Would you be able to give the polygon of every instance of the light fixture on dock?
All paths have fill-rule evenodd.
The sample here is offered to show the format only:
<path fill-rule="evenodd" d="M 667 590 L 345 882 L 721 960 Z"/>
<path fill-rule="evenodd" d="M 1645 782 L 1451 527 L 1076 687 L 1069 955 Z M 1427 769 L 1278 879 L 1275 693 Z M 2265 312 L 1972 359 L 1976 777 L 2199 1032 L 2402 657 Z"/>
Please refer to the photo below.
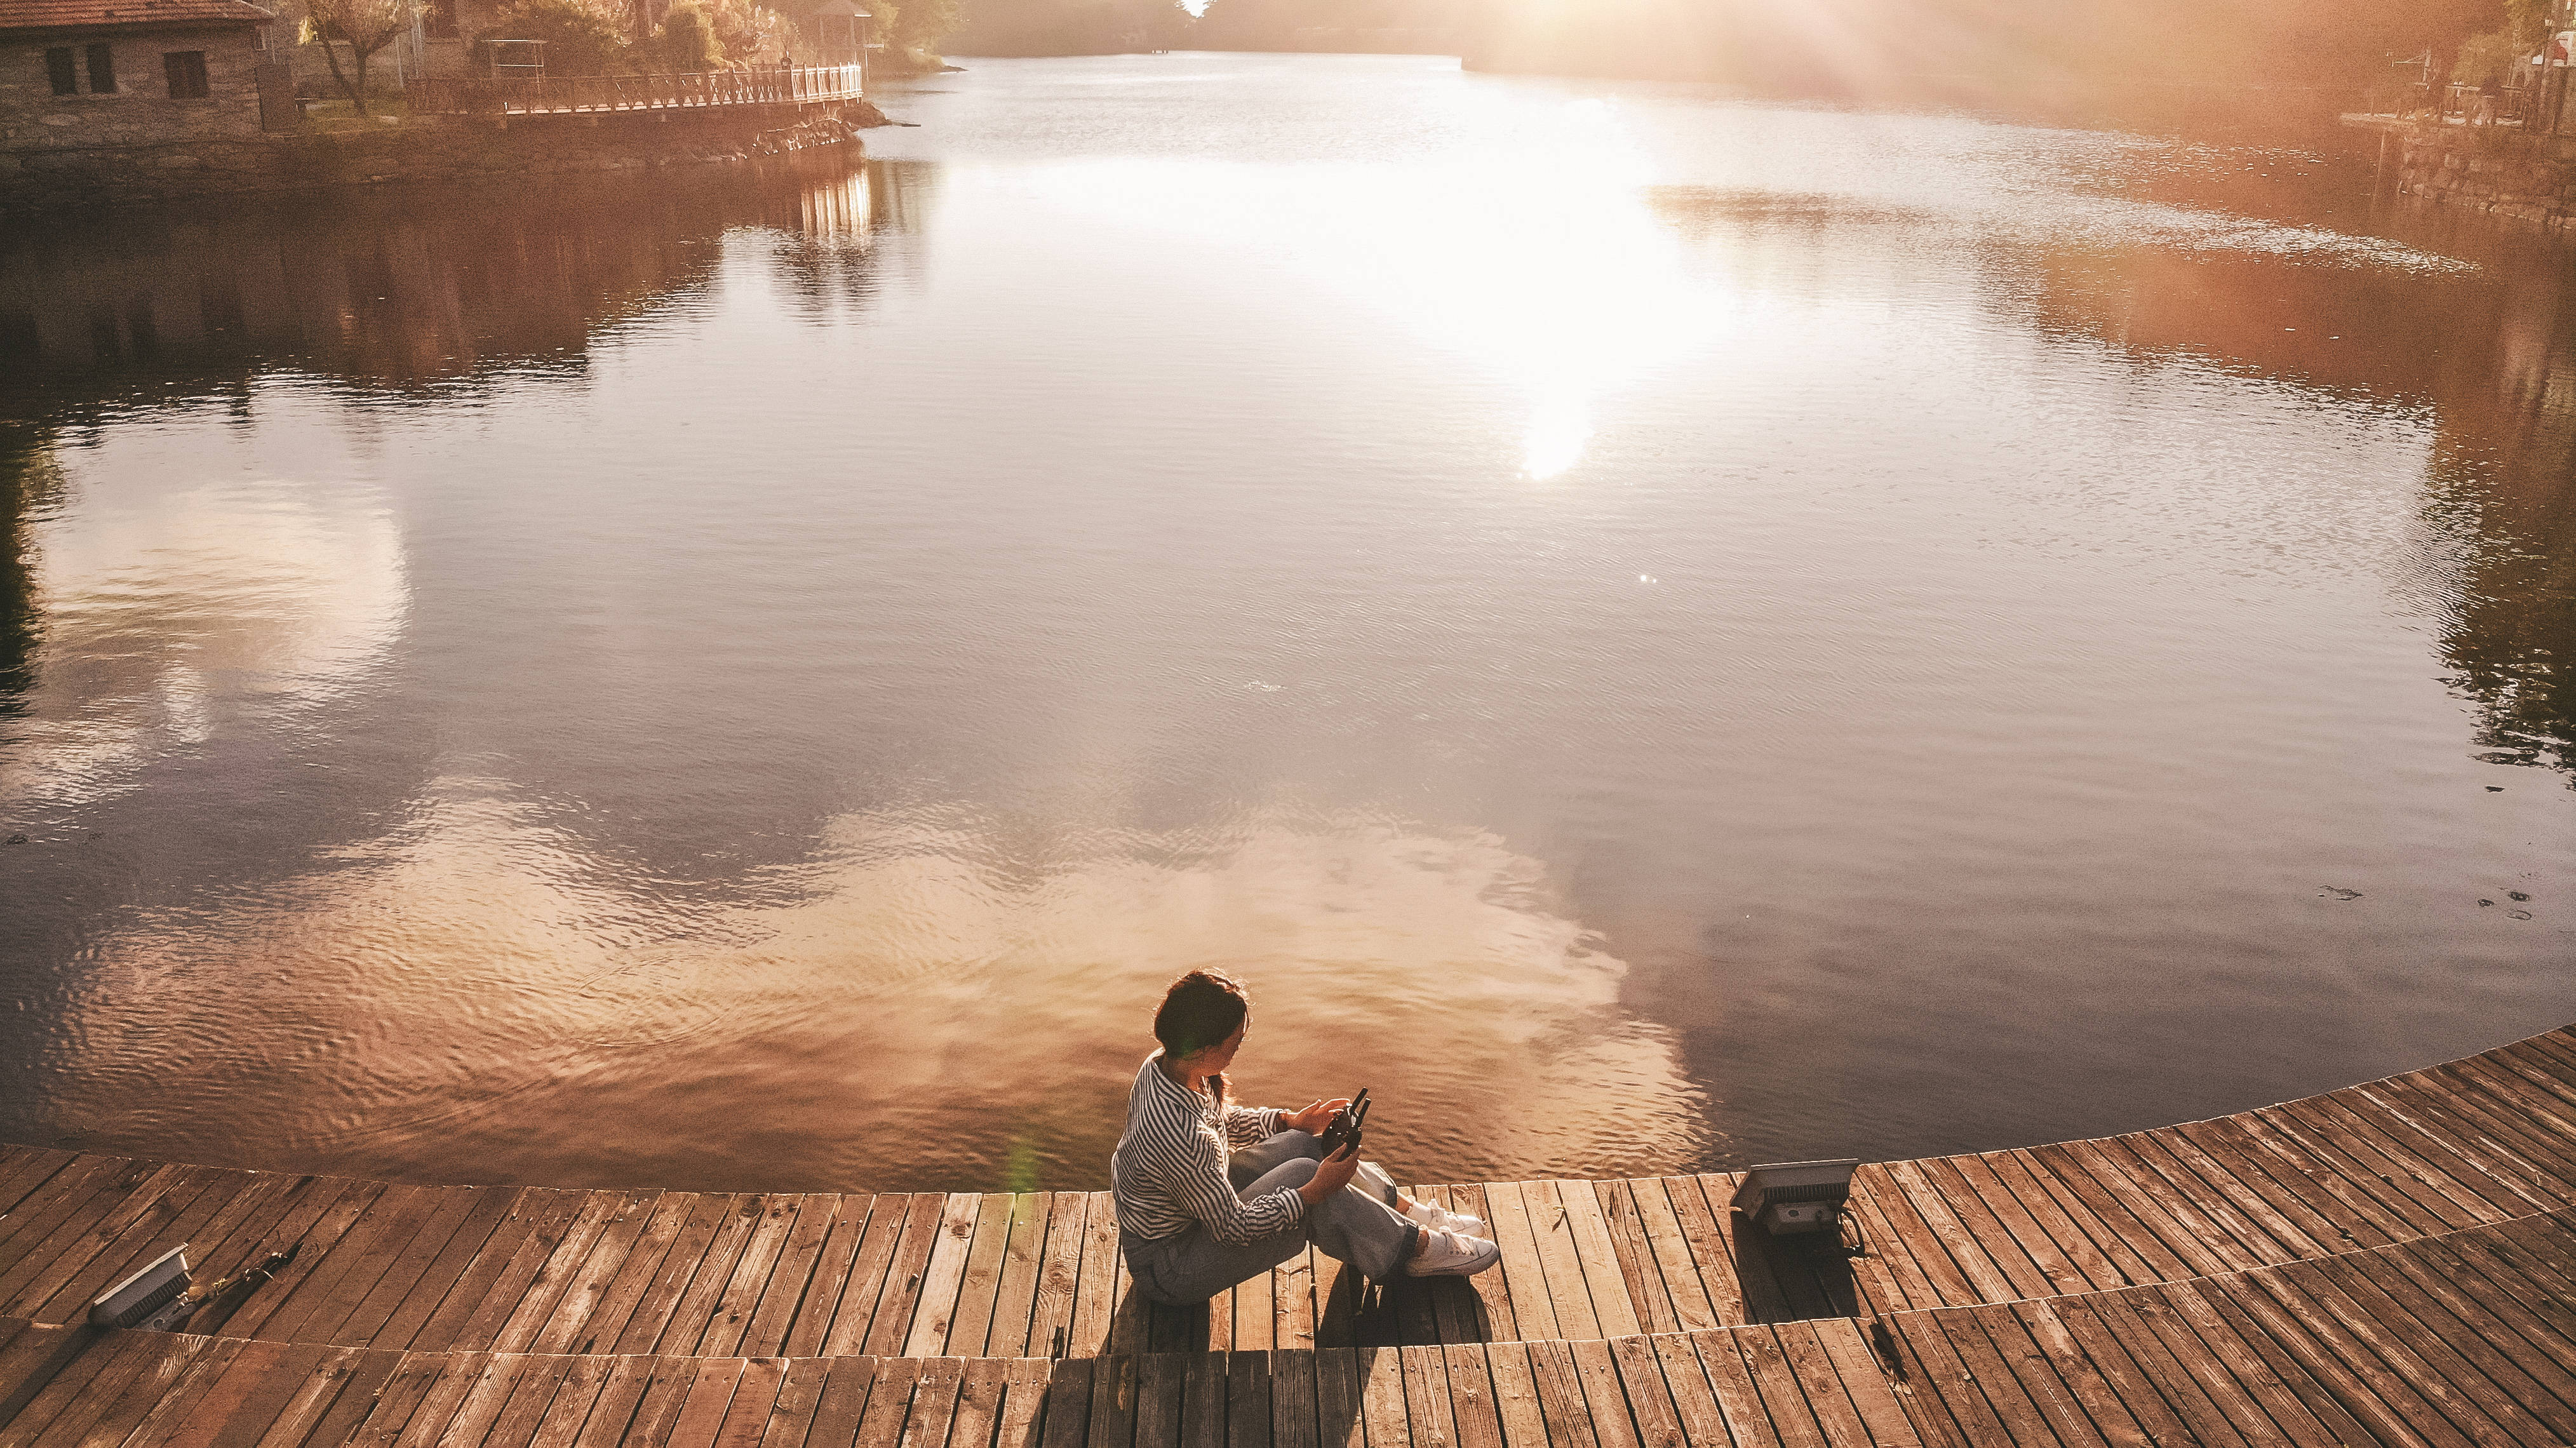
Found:
<path fill-rule="evenodd" d="M 1858 1158 L 1756 1165 L 1749 1169 L 1733 1195 L 1732 1206 L 1775 1236 L 1837 1230 Z"/>
<path fill-rule="evenodd" d="M 191 1284 L 185 1243 L 167 1252 L 92 1302 L 86 1319 L 91 1326 L 103 1328 L 136 1327 L 182 1296 Z"/>

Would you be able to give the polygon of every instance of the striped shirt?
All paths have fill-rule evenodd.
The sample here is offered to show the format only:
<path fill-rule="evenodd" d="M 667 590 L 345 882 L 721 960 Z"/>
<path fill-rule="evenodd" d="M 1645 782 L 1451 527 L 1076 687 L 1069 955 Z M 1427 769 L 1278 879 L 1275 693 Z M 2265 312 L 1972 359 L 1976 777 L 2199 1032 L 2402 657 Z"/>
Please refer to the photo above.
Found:
<path fill-rule="evenodd" d="M 1122 1230 L 1147 1240 L 1167 1239 L 1201 1222 L 1218 1241 L 1241 1246 L 1293 1228 L 1303 1219 L 1306 1203 L 1297 1190 L 1291 1187 L 1250 1201 L 1240 1198 L 1229 1182 L 1227 1171 L 1231 1147 L 1255 1145 L 1281 1130 L 1278 1109 L 1229 1106 L 1220 1120 L 1213 1095 L 1176 1084 L 1162 1069 L 1159 1050 L 1144 1061 L 1132 1089 L 1128 1117 L 1112 1159 L 1113 1195 Z"/>

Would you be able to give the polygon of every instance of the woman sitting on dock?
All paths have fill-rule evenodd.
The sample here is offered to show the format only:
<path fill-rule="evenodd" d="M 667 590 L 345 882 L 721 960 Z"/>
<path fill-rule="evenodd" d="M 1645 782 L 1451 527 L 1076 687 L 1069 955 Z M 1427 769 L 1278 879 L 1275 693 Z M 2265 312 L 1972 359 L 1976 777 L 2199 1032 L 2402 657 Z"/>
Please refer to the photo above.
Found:
<path fill-rule="evenodd" d="M 1499 1247 L 1479 1237 L 1483 1222 L 1406 1196 L 1377 1164 L 1359 1161 L 1351 1145 L 1326 1158 L 1318 1137 L 1349 1102 L 1327 1099 L 1293 1112 L 1231 1103 L 1225 1076 L 1249 1025 L 1249 1001 L 1240 983 L 1215 972 L 1190 971 L 1172 984 L 1154 1019 L 1159 1048 L 1140 1067 L 1112 1167 L 1123 1254 L 1140 1293 L 1169 1305 L 1195 1305 L 1300 1254 L 1308 1244 L 1372 1277 L 1470 1275 L 1499 1261 Z"/>

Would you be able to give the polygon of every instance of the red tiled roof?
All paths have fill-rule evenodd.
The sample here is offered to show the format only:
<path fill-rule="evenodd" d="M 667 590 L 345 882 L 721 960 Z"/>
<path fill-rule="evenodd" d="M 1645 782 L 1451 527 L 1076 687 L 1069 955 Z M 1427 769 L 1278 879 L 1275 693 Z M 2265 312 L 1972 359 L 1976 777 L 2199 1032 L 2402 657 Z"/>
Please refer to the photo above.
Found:
<path fill-rule="evenodd" d="M 272 12 L 241 0 L 0 0 L 0 30 L 88 28 L 92 27 L 219 23 L 256 24 L 275 18 Z"/>

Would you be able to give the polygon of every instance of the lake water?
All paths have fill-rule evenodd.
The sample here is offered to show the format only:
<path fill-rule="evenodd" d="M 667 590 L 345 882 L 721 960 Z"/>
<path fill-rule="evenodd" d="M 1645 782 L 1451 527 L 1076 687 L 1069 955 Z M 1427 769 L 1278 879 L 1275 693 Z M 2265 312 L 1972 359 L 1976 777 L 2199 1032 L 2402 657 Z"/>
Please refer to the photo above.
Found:
<path fill-rule="evenodd" d="M 2104 1133 L 2243 1108 L 2478 1049 L 2576 1018 L 2576 307 L 2564 254 L 2395 210 L 2366 163 L 2268 147 L 1753 103 L 1694 88 L 1478 77 L 1435 59 L 1181 55 L 988 63 L 890 92 L 867 159 L 150 212 L 13 228 L 0 247 L 0 478 L 19 566 L 0 577 L 0 837 L 0 1022 L 0 1138 L 422 1180 L 791 1188 L 1098 1187 L 1159 987 L 1188 966 L 1235 968 L 1257 997 L 1238 1089 L 1258 1101 L 1376 1088 L 1375 1149 L 1413 1180 L 1650 1172 L 1820 1154 L 1895 1157 Z"/>

